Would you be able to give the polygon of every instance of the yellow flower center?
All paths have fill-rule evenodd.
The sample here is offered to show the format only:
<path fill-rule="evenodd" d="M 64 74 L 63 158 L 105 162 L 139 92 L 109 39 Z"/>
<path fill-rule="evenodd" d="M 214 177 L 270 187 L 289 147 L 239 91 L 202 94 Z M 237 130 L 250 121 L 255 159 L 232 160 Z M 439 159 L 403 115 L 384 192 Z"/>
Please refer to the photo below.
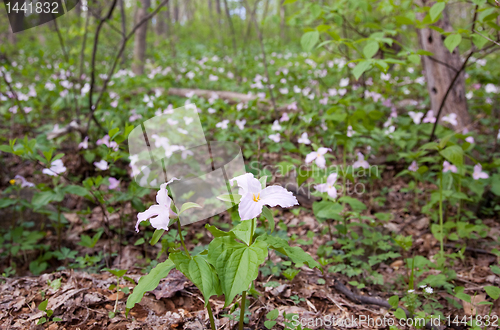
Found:
<path fill-rule="evenodd" d="M 257 196 L 254 194 L 253 193 L 253 198 L 254 202 L 258 202 L 260 199 L 260 192 Z"/>
<path fill-rule="evenodd" d="M 14 179 L 12 179 L 8 182 L 12 185 L 14 185 L 16 182 L 16 180 Z"/>

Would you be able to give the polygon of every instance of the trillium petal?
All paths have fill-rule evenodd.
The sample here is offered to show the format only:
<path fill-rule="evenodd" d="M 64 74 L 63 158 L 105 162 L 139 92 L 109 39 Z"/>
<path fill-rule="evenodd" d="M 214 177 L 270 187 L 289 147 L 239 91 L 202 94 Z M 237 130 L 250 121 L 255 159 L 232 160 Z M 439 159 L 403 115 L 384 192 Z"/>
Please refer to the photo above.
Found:
<path fill-rule="evenodd" d="M 154 205 L 150 207 L 146 210 L 146 211 L 138 213 L 137 218 L 139 219 L 138 220 L 136 224 L 136 232 L 139 232 L 139 225 L 141 222 L 146 220 L 152 217 L 157 216 L 162 212 L 168 214 L 168 212 L 167 208 L 159 205 Z"/>
<path fill-rule="evenodd" d="M 246 193 L 242 198 L 239 205 L 238 210 L 241 220 L 250 220 L 260 215 L 261 214 L 264 203 L 262 200 L 255 202 L 253 193 Z"/>
<path fill-rule="evenodd" d="M 326 162 L 325 158 L 321 155 L 316 158 L 316 165 L 320 168 L 325 168 Z"/>
<path fill-rule="evenodd" d="M 241 196 L 245 195 L 248 193 L 252 193 L 259 194 L 262 189 L 262 187 L 260 181 L 255 178 L 254 177 L 252 173 L 247 173 L 240 176 L 238 176 L 230 180 L 231 186 L 235 180 L 236 181 L 238 186 L 239 188 L 240 186 L 239 193 Z"/>
<path fill-rule="evenodd" d="M 315 186 L 315 189 L 319 192 L 327 192 L 328 188 L 327 190 L 328 185 L 326 184 L 319 184 Z"/>
<path fill-rule="evenodd" d="M 331 151 L 331 148 L 320 147 L 317 152 L 318 152 L 319 155 L 323 155 L 327 153 L 329 151 Z"/>
<path fill-rule="evenodd" d="M 150 220 L 151 226 L 155 228 L 155 229 L 159 229 L 168 230 L 169 218 L 169 212 L 162 212 L 156 217 L 150 218 Z"/>
<path fill-rule="evenodd" d="M 337 197 L 337 190 L 334 186 L 330 186 L 332 187 L 328 188 L 327 192 L 329 196 L 333 199 L 336 199 Z"/>
<path fill-rule="evenodd" d="M 312 152 L 310 153 L 306 156 L 305 161 L 307 163 L 311 163 L 318 155 L 318 153 L 316 152 Z"/>
<path fill-rule="evenodd" d="M 279 205 L 281 207 L 286 208 L 291 207 L 299 204 L 295 196 L 291 192 L 280 186 L 270 186 L 262 190 L 260 194 L 260 200 L 264 204 L 268 205 L 272 207 Z"/>
<path fill-rule="evenodd" d="M 327 180 L 327 184 L 331 186 L 333 186 L 337 180 L 338 176 L 338 174 L 336 173 L 332 173 L 328 176 Z"/>

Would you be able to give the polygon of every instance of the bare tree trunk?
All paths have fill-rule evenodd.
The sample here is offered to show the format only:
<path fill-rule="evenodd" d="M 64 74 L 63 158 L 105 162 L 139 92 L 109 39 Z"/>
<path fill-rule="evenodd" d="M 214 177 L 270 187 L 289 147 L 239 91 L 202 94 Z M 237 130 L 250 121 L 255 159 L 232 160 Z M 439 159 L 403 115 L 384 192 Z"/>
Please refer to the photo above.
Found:
<path fill-rule="evenodd" d="M 234 55 L 235 57 L 237 53 L 236 37 L 235 34 L 236 34 L 232 19 L 230 13 L 228 2 L 227 0 L 224 0 L 224 4 L 226 16 L 230 27 L 232 39 L 232 43 Z"/>
<path fill-rule="evenodd" d="M 132 66 L 132 71 L 137 75 L 142 75 L 144 72 L 145 58 L 147 42 L 146 44 L 148 21 L 139 27 L 135 35 L 134 52 L 134 60 Z M 148 13 L 147 11 L 150 6 L 150 0 L 141 0 L 141 7 L 138 8 L 136 14 L 136 23 L 140 21 L 146 17 Z"/>
<path fill-rule="evenodd" d="M 285 41 L 286 34 L 285 33 L 285 21 L 286 13 L 284 4 L 284 0 L 278 0 L 278 4 L 280 12 L 280 36 L 282 41 Z"/>
<path fill-rule="evenodd" d="M 175 0 L 174 3 L 173 11 L 175 24 L 176 23 L 180 22 L 179 21 L 179 7 L 178 0 Z"/>
<path fill-rule="evenodd" d="M 438 32 L 430 28 L 418 29 L 419 41 L 422 49 L 433 53 L 433 57 L 427 56 L 423 56 L 423 63 L 427 85 L 431 103 L 431 108 L 436 116 L 438 110 L 447 91 L 462 63 L 457 48 L 450 54 L 449 50 L 444 46 L 444 41 L 445 37 Z M 467 104 L 465 96 L 465 84 L 464 71 L 458 77 L 450 91 L 443 108 L 441 118 L 445 115 L 452 113 L 456 113 L 458 125 L 455 127 L 460 130 L 470 124 L 471 120 L 467 108 Z M 442 18 L 435 24 L 445 31 L 453 31 L 449 21 L 448 16 L 445 9 L 442 14 Z M 432 6 L 431 1 L 425 0 L 420 0 L 421 4 L 428 6 Z"/>

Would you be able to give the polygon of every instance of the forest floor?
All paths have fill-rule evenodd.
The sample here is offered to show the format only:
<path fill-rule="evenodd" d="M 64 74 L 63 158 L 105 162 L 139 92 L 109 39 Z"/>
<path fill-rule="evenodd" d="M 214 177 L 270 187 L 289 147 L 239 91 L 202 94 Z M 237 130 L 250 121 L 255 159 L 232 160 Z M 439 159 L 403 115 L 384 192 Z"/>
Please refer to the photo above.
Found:
<path fill-rule="evenodd" d="M 11 277 L 2 279 L 0 286 L 0 329 L 207 329 L 209 324 L 201 293 L 179 271 L 173 270 L 154 291 L 145 294 L 144 298 L 125 316 L 126 295 L 109 289 L 110 285 L 116 284 L 116 277 L 105 271 L 95 273 L 88 270 L 65 270 L 34 276 Z M 298 313 L 301 320 L 330 317 L 343 321 L 343 328 L 389 329 L 387 325 L 377 326 L 376 319 L 394 318 L 385 301 L 394 294 L 403 295 L 398 289 L 409 275 L 401 257 L 389 264 L 379 263 L 377 271 L 384 279 L 384 286 L 370 285 L 360 289 L 348 283 L 351 279 L 344 275 L 310 269 L 304 266 L 292 282 L 281 276 L 259 274 L 255 289 L 263 295 L 250 298 L 249 317 L 249 329 L 264 329 L 265 315 L 274 308 L 287 313 Z M 136 246 L 131 243 L 120 248 L 117 243 L 117 232 L 105 233 L 94 248 L 84 248 L 74 243 L 80 235 L 101 227 L 120 228 L 120 218 L 117 214 L 104 217 L 100 208 L 96 207 L 86 216 L 71 214 L 64 214 L 70 223 L 61 244 L 75 249 L 84 254 L 92 255 L 100 251 L 120 251 L 106 261 L 109 268 L 127 269 L 127 276 L 137 282 L 142 275 L 140 266 L 146 257 L 153 259 L 161 248 L 147 244 Z M 424 215 L 419 215 L 411 210 L 413 194 L 400 191 L 407 185 L 401 178 L 394 178 L 383 183 L 390 188 L 383 206 L 366 203 L 372 206 L 365 212 L 372 213 L 384 211 L 393 213 L 393 219 L 387 222 L 382 231 L 388 234 L 393 233 L 413 236 L 414 244 L 408 255 L 421 255 L 431 259 L 439 250 L 439 243 L 429 231 L 429 219 Z M 491 272 L 489 265 L 496 263 L 497 257 L 487 250 L 500 234 L 499 225 L 492 219 L 483 219 L 484 224 L 491 228 L 487 237 L 473 241 L 475 246 L 466 248 L 464 261 L 451 266 L 456 273 L 455 284 L 465 287 L 465 291 L 471 294 L 486 285 L 500 285 L 500 277 Z M 312 203 L 304 202 L 304 196 L 298 196 L 303 208 L 297 216 L 283 209 L 276 218 L 287 225 L 289 236 L 296 235 L 308 242 L 301 247 L 315 257 L 318 246 L 330 240 L 329 234 L 322 234 L 325 225 L 317 222 L 310 208 Z M 489 306 L 483 306 L 478 310 L 473 310 L 473 306 L 454 297 L 444 290 L 436 289 L 433 296 L 443 307 L 442 311 L 445 316 L 488 315 Z M 219 329 L 234 329 L 237 323 L 224 304 L 223 299 L 212 299 L 212 305 Z M 200 245 L 210 242 L 209 232 L 204 229 L 205 221 L 182 228 L 188 231 L 187 243 L 198 237 Z M 62 321 L 36 326 L 36 321 L 45 316 L 45 312 L 39 311 L 36 307 L 48 297 L 48 308 L 54 312 L 53 317 L 60 317 Z M 125 240 L 132 238 L 135 213 L 128 207 L 129 212 L 121 217 L 133 219 L 125 223 Z M 372 187 L 372 191 L 362 197 L 370 201 L 382 194 L 380 187 Z M 44 244 L 58 245 L 56 234 L 48 234 Z M 500 315 L 500 300 L 496 300 L 491 315 Z M 218 223 L 231 223 L 229 213 L 223 213 Z M 276 265 L 281 259 L 271 251 L 269 258 Z M 487 299 L 485 294 L 475 295 L 476 303 Z M 65 201 L 79 209 L 82 201 Z M 454 329 L 466 329 L 462 324 L 450 324 Z M 450 300 L 463 304 L 463 309 L 457 309 Z M 448 253 L 457 252 L 453 245 L 447 245 Z M 313 329 L 330 328 L 326 326 L 306 325 Z M 134 285 L 123 280 L 120 285 L 127 285 L 132 290 Z M 374 303 L 365 297 L 379 297 Z M 277 324 L 283 326 L 283 319 L 280 315 Z M 373 323 L 360 323 L 363 317 Z M 314 233 L 314 238 L 310 239 L 309 231 Z M 196 233 L 205 232 L 202 238 Z M 189 250 L 195 246 L 191 242 Z M 115 316 L 110 318 L 110 311 Z"/>

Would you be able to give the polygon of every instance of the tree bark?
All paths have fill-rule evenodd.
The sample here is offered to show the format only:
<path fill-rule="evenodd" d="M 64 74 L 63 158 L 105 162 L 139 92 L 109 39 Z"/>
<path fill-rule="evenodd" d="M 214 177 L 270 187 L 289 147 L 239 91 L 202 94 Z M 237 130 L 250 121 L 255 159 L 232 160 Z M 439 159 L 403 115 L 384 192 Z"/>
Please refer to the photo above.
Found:
<path fill-rule="evenodd" d="M 430 28 L 418 29 L 419 41 L 422 49 L 433 53 L 432 57 L 428 56 L 422 56 L 424 71 L 431 103 L 431 108 L 436 116 L 443 99 L 458 70 L 459 70 L 462 64 L 457 47 L 451 54 L 444 44 L 445 37 L 438 32 Z M 456 129 L 461 130 L 470 124 L 471 120 L 467 108 L 467 104 L 465 94 L 465 82 L 464 71 L 458 77 L 453 85 L 445 102 L 440 119 L 445 115 L 452 113 L 457 114 L 457 122 Z M 453 31 L 449 21 L 448 16 L 445 9 L 442 14 L 442 18 L 435 24 L 445 31 Z M 420 5 L 432 6 L 433 1 L 425 0 L 420 0 Z"/>
<path fill-rule="evenodd" d="M 147 34 L 148 22 L 146 22 L 140 27 L 139 27 L 135 35 L 134 52 L 134 58 L 132 66 L 132 71 L 137 75 L 142 75 L 144 72 L 146 49 L 147 44 L 146 41 Z M 150 0 L 141 0 L 141 7 L 138 8 L 136 14 L 136 24 L 148 15 L 148 9 L 150 6 Z"/>

